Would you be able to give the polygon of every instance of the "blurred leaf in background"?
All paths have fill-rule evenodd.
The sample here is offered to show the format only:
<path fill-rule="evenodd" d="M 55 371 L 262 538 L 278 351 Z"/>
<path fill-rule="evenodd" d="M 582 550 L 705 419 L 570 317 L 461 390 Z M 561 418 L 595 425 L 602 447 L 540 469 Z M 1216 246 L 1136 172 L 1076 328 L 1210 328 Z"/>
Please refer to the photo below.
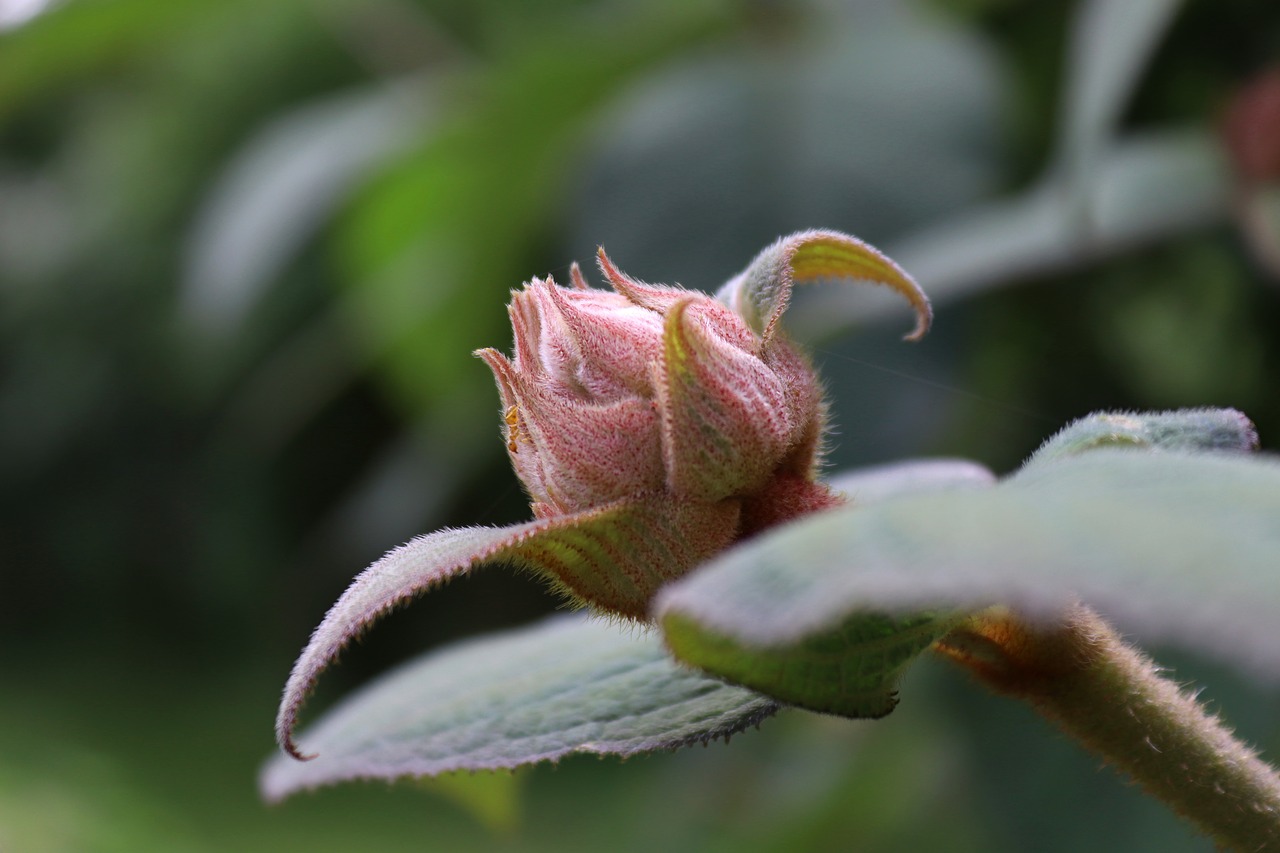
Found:
<path fill-rule="evenodd" d="M 415 788 L 340 788 L 266 811 L 253 790 L 280 681 L 310 627 L 359 567 L 411 535 L 443 525 L 518 521 L 528 513 L 503 456 L 496 395 L 472 348 L 505 344 L 507 290 L 605 247 L 638 277 L 714 288 L 778 234 L 816 225 L 853 232 L 885 247 L 941 299 L 935 336 L 907 352 L 869 306 L 819 291 L 794 330 L 815 339 L 840 430 L 835 466 L 933 453 L 971 457 L 1007 471 L 1065 421 L 1094 410 L 1234 404 L 1255 419 L 1266 447 L 1279 436 L 1280 292 L 1232 223 L 1236 182 L 1218 130 L 1230 100 L 1280 55 L 1280 11 L 1246 0 L 1207 4 L 993 0 L 631 1 L 401 0 L 63 0 L 26 19 L 0 2 L 0 212 L 0 748 L 0 848 L 25 850 L 382 849 L 577 849 L 1073 849 L 1096 840 L 1078 814 L 1109 823 L 1116 849 L 1198 849 L 1177 824 L 1021 714 L 928 667 L 907 679 L 916 698 L 880 724 L 845 724 L 786 715 L 721 747 L 619 764 L 576 759 L 526 775 L 521 827 L 502 842 L 448 799 Z M 554 606 L 532 583 L 497 572 L 452 586 L 374 631 L 326 696 L 450 636 L 528 620 Z M 1246 736 L 1276 749 L 1275 698 L 1188 661 L 1187 676 L 1203 674 Z"/>

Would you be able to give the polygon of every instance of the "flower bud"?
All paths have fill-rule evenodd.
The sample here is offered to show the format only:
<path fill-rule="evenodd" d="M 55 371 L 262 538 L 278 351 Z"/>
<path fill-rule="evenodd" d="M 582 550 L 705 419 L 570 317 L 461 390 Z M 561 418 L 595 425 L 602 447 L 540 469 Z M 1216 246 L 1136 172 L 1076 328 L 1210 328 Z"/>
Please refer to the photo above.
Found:
<path fill-rule="evenodd" d="M 621 273 L 601 250 L 598 263 L 613 292 L 590 289 L 575 264 L 571 271 L 572 288 L 536 278 L 514 294 L 509 310 L 514 332 L 514 356 L 509 359 L 492 348 L 477 351 L 495 374 L 502 399 L 505 436 L 510 458 L 539 518 L 551 518 L 623 501 L 719 508 L 714 517 L 733 527 L 710 538 L 726 543 L 794 515 L 831 505 L 836 499 L 816 481 L 825 411 L 819 382 L 806 357 L 777 329 L 797 270 L 809 277 L 848 275 L 848 258 L 859 259 L 858 276 L 898 287 L 927 318 L 927 301 L 905 274 L 867 273 L 869 261 L 890 263 L 865 245 L 833 232 L 807 232 L 775 244 L 722 292 L 720 299 L 678 287 L 648 285 Z M 707 530 L 688 533 L 706 538 Z"/>
<path fill-rule="evenodd" d="M 292 738 L 298 712 L 319 674 L 353 638 L 396 605 L 488 562 L 515 563 L 541 576 L 575 602 L 624 618 L 645 620 L 657 589 L 739 540 L 769 526 L 840 503 L 842 499 L 816 480 L 824 417 L 820 386 L 805 356 L 780 333 L 779 322 L 795 282 L 840 278 L 886 284 L 905 296 L 918 313 L 914 339 L 928 328 L 930 315 L 927 297 L 901 269 L 869 246 L 838 232 L 806 231 L 775 242 L 713 297 L 680 288 L 648 285 L 621 274 L 600 250 L 599 263 L 614 292 L 590 290 L 576 266 L 571 269 L 572 289 L 535 279 L 514 295 L 509 309 L 515 337 L 512 359 L 490 348 L 477 351 L 498 379 L 507 452 L 533 503 L 535 520 L 510 526 L 448 529 L 421 536 L 388 553 L 358 576 L 317 627 L 289 677 L 276 722 L 280 747 L 298 759 L 306 758 Z"/>
<path fill-rule="evenodd" d="M 599 261 L 616 292 L 589 290 L 578 274 L 573 289 L 536 279 L 514 294 L 510 308 L 515 340 L 514 359 L 487 348 L 478 353 L 493 370 L 501 392 L 509 455 L 539 517 L 553 517 L 628 498 L 710 503 L 747 497 L 762 488 L 781 463 L 804 445 L 803 457 L 786 467 L 805 471 L 813 464 L 822 409 L 815 376 L 801 358 L 786 344 L 767 348 L 738 315 L 705 294 L 643 285 L 619 273 L 602 253 Z"/>
<path fill-rule="evenodd" d="M 494 371 L 502 398 L 508 450 L 514 467 L 529 494 L 537 517 L 551 517 L 660 489 L 663 475 L 658 413 L 653 401 L 653 365 L 661 344 L 662 316 L 633 304 L 619 294 L 580 288 L 564 289 L 549 279 L 532 281 L 514 295 L 510 307 L 516 350 L 512 361 L 491 348 L 477 353 Z"/>

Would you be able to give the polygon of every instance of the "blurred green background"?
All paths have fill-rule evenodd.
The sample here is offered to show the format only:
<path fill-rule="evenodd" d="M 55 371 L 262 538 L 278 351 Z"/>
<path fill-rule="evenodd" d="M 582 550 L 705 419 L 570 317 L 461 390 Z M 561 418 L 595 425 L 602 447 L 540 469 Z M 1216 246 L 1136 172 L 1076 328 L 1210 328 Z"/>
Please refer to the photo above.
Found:
<path fill-rule="evenodd" d="M 850 290 L 814 289 L 791 312 L 792 332 L 812 345 L 834 402 L 833 468 L 926 455 L 962 455 L 1006 472 L 1064 422 L 1096 410 L 1236 405 L 1255 419 L 1267 448 L 1280 442 L 1280 83 L 1263 75 L 1280 59 L 1280 6 L 1263 2 L 935 0 L 610 0 L 71 0 L 53 4 L 0 0 L 0 575 L 0 851 L 424 850 L 1206 850 L 1210 847 L 1022 708 L 989 696 L 937 663 L 909 675 L 899 710 L 882 722 L 850 722 L 790 711 L 725 745 L 627 761 L 572 760 L 515 774 L 433 784 L 345 785 L 265 808 L 254 790 L 280 687 L 307 634 L 356 572 L 391 546 L 438 526 L 521 521 L 528 512 L 505 458 L 493 382 L 471 349 L 508 345 L 507 292 L 535 274 L 562 277 L 600 243 L 633 276 L 713 289 L 779 234 L 814 226 L 847 230 L 888 250 L 936 297 L 936 329 L 922 345 L 900 345 L 906 311 Z M 557 606 L 534 582 L 494 569 L 455 583 L 385 621 L 325 679 L 312 711 L 393 663 L 460 636 L 535 619 Z M 1279 693 L 1183 655 L 1157 653 L 1273 759 L 1280 752 Z"/>

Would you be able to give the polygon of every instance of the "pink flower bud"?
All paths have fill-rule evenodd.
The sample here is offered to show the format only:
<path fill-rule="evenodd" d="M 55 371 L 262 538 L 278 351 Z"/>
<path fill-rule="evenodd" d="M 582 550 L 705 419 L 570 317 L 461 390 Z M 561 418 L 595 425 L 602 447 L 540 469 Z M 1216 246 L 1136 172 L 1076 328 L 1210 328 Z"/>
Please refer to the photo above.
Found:
<path fill-rule="evenodd" d="M 814 278 L 848 274 L 848 257 L 889 263 L 862 243 L 830 232 L 808 232 L 774 244 L 717 298 L 676 287 L 649 285 L 626 276 L 600 251 L 598 264 L 615 292 L 592 290 L 574 265 L 571 289 L 547 280 L 532 280 L 514 295 L 509 309 L 516 342 L 511 360 L 491 348 L 477 352 L 495 373 L 502 399 L 506 443 L 514 467 L 530 496 L 536 517 L 551 518 L 623 501 L 718 508 L 713 517 L 733 530 L 681 532 L 707 540 L 728 543 L 768 525 L 834 503 L 835 498 L 816 481 L 825 412 L 818 380 L 805 356 L 779 332 L 777 319 L 786 306 L 796 269 Z M 890 264 L 897 277 L 856 268 L 861 277 L 894 285 L 927 315 L 927 302 L 906 276 Z"/>
<path fill-rule="evenodd" d="M 531 499 L 536 520 L 505 527 L 443 530 L 419 537 L 390 552 L 359 575 L 318 626 L 290 676 L 276 721 L 281 748 L 297 758 L 305 758 L 292 737 L 299 710 L 317 677 L 351 639 L 399 603 L 488 562 L 516 563 L 549 581 L 574 601 L 620 617 L 644 620 L 656 590 L 718 552 L 763 528 L 837 504 L 841 499 L 816 480 L 824 417 L 820 386 L 805 356 L 780 333 L 779 322 L 796 282 L 841 278 L 881 283 L 901 292 L 918 312 L 914 340 L 930 325 L 929 303 L 916 284 L 894 263 L 854 238 L 834 232 L 806 231 L 777 241 L 712 297 L 685 289 L 644 284 L 620 273 L 600 250 L 599 263 L 614 292 L 592 291 L 574 266 L 571 289 L 547 280 L 532 280 L 514 295 L 510 308 L 516 346 L 511 360 L 491 348 L 476 353 L 493 369 L 503 401 L 502 419 L 509 456 Z"/>
<path fill-rule="evenodd" d="M 663 465 L 651 366 L 661 346 L 662 316 L 629 302 L 624 296 L 585 288 L 565 289 L 548 280 L 531 282 L 514 295 L 509 309 L 516 339 L 513 361 L 490 348 L 478 352 L 495 374 L 502 397 L 508 449 L 514 467 L 532 499 L 536 516 L 551 517 L 653 491 L 663 483 Z"/>
<path fill-rule="evenodd" d="M 576 274 L 577 288 L 562 288 L 549 279 L 532 281 L 514 295 L 510 308 L 516 344 L 513 360 L 489 348 L 478 353 L 493 370 L 501 392 L 509 454 L 540 518 L 567 514 L 627 498 L 713 502 L 750 497 L 821 422 L 821 405 L 814 375 L 786 345 L 767 348 L 736 314 L 706 295 L 673 288 L 651 288 L 625 278 L 601 252 L 601 266 L 618 292 L 591 291 Z M 817 442 L 810 443 L 801 471 L 811 465 Z"/>

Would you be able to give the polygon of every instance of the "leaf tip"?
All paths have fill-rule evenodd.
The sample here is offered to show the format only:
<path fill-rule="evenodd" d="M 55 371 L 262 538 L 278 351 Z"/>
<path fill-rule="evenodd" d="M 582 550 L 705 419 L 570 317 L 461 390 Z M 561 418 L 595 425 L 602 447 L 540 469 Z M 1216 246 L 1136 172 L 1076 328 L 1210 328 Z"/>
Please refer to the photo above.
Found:
<path fill-rule="evenodd" d="M 277 731 L 277 742 L 283 752 L 290 757 L 300 762 L 305 762 L 310 761 L 318 757 L 318 753 L 303 753 L 299 748 L 294 740 L 290 724 L 290 730 L 282 731 Z"/>
<path fill-rule="evenodd" d="M 297 724 L 298 713 L 305 698 L 310 691 L 311 683 L 300 682 L 296 671 L 287 684 L 277 715 L 275 728 L 276 742 L 283 753 L 298 761 L 309 761 L 317 757 L 317 753 L 307 754 L 301 751 L 293 737 Z"/>
<path fill-rule="evenodd" d="M 916 313 L 916 322 L 912 331 L 903 336 L 903 340 L 907 342 L 917 342 L 925 336 L 932 326 L 933 314 L 931 303 L 927 299 L 920 301 L 912 300 L 911 303 Z"/>

